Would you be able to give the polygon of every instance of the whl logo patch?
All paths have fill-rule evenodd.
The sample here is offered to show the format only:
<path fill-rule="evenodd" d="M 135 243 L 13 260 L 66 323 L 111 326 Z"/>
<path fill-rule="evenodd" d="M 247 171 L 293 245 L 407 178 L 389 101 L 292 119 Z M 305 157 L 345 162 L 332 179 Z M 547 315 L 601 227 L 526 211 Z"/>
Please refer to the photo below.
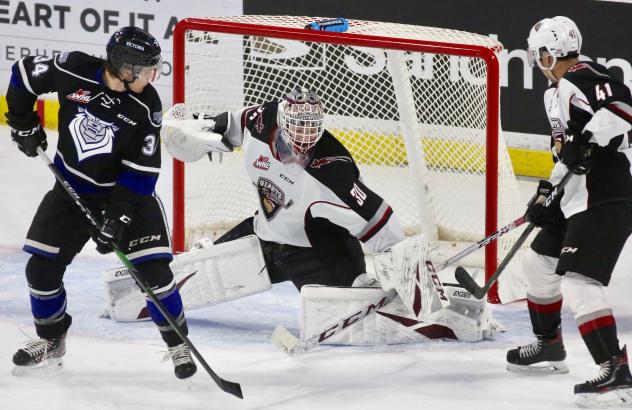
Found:
<path fill-rule="evenodd" d="M 76 102 L 85 104 L 90 102 L 93 98 L 90 91 L 85 91 L 81 89 L 78 90 L 66 96 L 67 99 L 71 100 Z"/>
<path fill-rule="evenodd" d="M 253 163 L 253 167 L 263 170 L 269 170 L 270 166 L 270 162 L 269 157 L 266 157 L 262 155 L 260 155 Z"/>

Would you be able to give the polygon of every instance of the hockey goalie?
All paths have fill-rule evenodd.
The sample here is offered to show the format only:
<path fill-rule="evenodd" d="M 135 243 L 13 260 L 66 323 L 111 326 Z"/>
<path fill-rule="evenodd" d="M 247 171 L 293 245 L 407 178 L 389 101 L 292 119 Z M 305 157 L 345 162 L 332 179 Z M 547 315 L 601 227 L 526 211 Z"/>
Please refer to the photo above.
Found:
<path fill-rule="evenodd" d="M 485 302 L 477 300 L 461 288 L 443 285 L 437 274 L 426 267 L 433 245 L 422 235 L 406 238 L 396 215 L 386 202 L 362 182 L 359 170 L 347 149 L 323 127 L 324 111 L 319 95 L 308 89 L 297 87 L 289 92 L 284 99 L 213 116 L 191 110 L 182 104 L 172 107 L 163 122 L 163 143 L 175 158 L 187 162 L 198 160 L 210 152 L 227 152 L 241 146 L 246 169 L 259 198 L 258 211 L 216 240 L 206 239 L 198 242 L 191 251 L 176 256 L 172 266 L 186 309 L 212 305 L 267 290 L 275 283 L 290 281 L 300 290 L 302 299 L 301 334 L 303 340 L 313 338 L 318 343 L 354 344 L 402 343 L 442 338 L 477 342 L 499 329 Z M 122 269 L 105 273 L 108 313 L 114 320 L 143 320 L 144 297 Z M 274 338 L 283 345 L 289 335 L 276 331 Z M 363 248 L 372 256 L 366 258 Z"/>

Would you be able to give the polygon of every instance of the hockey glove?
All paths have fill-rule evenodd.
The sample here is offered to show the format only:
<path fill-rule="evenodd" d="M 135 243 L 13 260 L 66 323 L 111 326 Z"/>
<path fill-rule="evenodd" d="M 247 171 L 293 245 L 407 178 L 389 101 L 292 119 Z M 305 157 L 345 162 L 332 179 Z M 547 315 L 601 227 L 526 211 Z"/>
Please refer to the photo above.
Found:
<path fill-rule="evenodd" d="M 588 173 L 592 166 L 592 159 L 591 157 L 592 145 L 589 141 L 593 134 L 589 131 L 582 132 L 582 128 L 576 121 L 569 120 L 567 124 L 567 128 L 565 132 L 565 136 L 560 158 L 562 162 L 567 166 L 570 171 L 576 174 L 581 175 Z"/>
<path fill-rule="evenodd" d="M 548 180 L 540 180 L 536 193 L 527 205 L 527 210 L 525 214 L 525 218 L 528 222 L 532 223 L 538 227 L 546 227 L 560 223 L 565 219 L 559 207 L 560 200 L 557 199 L 547 207 L 543 205 L 553 190 L 553 186 Z M 557 198 L 561 198 L 560 194 Z"/>
<path fill-rule="evenodd" d="M 125 230 L 131 223 L 131 212 L 132 208 L 130 204 L 114 204 L 105 210 L 103 217 L 103 222 L 99 231 L 93 234 L 93 239 L 97 246 L 96 248 L 99 253 L 104 254 L 112 252 L 113 248 L 113 244 L 120 248 L 120 244 Z"/>
<path fill-rule="evenodd" d="M 218 115 L 214 116 L 200 112 L 192 113 L 193 119 L 197 119 L 210 120 L 214 122 L 208 131 L 214 132 L 223 135 L 229 130 L 230 122 L 229 124 L 228 112 L 225 112 Z"/>
<path fill-rule="evenodd" d="M 34 157 L 38 155 L 36 150 L 40 145 L 44 151 L 47 149 L 47 142 L 46 135 L 41 126 L 39 117 L 35 111 L 24 117 L 16 116 L 10 113 L 6 113 L 7 122 L 11 129 L 10 133 L 12 139 L 23 153 L 29 157 Z"/>

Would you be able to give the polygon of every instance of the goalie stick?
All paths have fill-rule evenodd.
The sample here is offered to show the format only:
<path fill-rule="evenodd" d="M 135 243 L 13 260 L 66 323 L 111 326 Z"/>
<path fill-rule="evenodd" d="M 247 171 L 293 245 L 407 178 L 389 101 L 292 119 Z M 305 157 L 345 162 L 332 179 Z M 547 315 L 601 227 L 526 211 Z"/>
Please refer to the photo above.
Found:
<path fill-rule="evenodd" d="M 360 311 L 331 325 L 324 328 L 320 331 L 304 339 L 301 339 L 295 336 L 282 325 L 278 325 L 275 329 L 271 337 L 271 341 L 280 349 L 291 355 L 303 353 L 308 351 L 328 339 L 332 336 L 341 332 L 364 319 L 379 308 L 383 308 L 392 302 L 396 295 L 395 291 L 391 290 L 385 296 L 366 306 Z M 515 228 L 525 223 L 524 215 L 453 256 L 442 262 L 436 268 L 430 259 L 424 261 L 426 267 L 432 276 L 438 277 L 436 272 L 439 272 L 449 265 L 459 260 L 494 241 Z"/>
<path fill-rule="evenodd" d="M 121 261 L 127 268 L 130 274 L 135 281 L 150 298 L 172 328 L 190 349 L 199 362 L 215 382 L 222 390 L 243 400 L 243 396 L 240 384 L 223 379 L 214 372 L 192 343 L 177 324 L 175 320 L 148 285 L 142 280 L 137 271 L 123 252 L 113 243 L 112 248 Z M 75 204 L 90 223 L 92 229 L 99 230 L 99 225 L 89 209 L 85 207 L 79 196 L 68 182 L 64 178 L 41 147 L 37 147 L 37 152 L 40 158 L 44 161 L 55 177 L 64 189 L 73 200 Z"/>
<path fill-rule="evenodd" d="M 460 284 L 475 297 L 480 300 L 485 296 L 493 284 L 498 278 L 534 229 L 536 227 L 533 223 L 529 223 L 528 225 L 499 265 L 496 270 L 482 287 L 478 285 L 473 277 L 461 266 L 457 267 L 455 273 L 455 277 Z M 557 198 L 560 193 L 574 174 L 570 171 L 567 172 L 559 183 L 555 187 L 547 198 L 544 203 L 544 207 L 549 207 Z"/>
<path fill-rule="evenodd" d="M 282 325 L 278 325 L 275 329 L 272 335 L 271 340 L 276 346 L 290 355 L 306 352 L 333 336 L 340 333 L 352 325 L 361 321 L 378 309 L 384 307 L 392 302 L 397 294 L 395 290 L 391 290 L 374 303 L 370 303 L 366 305 L 360 310 L 350 315 L 323 329 L 319 332 L 304 339 L 297 338 Z"/>

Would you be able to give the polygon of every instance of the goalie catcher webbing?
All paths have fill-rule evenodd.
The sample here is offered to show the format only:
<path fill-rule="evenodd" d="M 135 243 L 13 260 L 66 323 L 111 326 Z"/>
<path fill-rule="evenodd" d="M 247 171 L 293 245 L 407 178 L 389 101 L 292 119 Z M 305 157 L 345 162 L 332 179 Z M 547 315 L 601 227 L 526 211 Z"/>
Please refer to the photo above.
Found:
<path fill-rule="evenodd" d="M 170 266 L 174 274 L 176 285 L 179 289 L 185 309 L 189 310 L 221 303 L 271 289 L 271 285 L 258 238 L 254 236 L 247 237 L 176 255 Z M 132 321 L 149 319 L 144 295 L 129 274 L 126 268 L 119 268 L 105 271 L 103 275 L 105 286 L 106 315 L 117 321 Z"/>

